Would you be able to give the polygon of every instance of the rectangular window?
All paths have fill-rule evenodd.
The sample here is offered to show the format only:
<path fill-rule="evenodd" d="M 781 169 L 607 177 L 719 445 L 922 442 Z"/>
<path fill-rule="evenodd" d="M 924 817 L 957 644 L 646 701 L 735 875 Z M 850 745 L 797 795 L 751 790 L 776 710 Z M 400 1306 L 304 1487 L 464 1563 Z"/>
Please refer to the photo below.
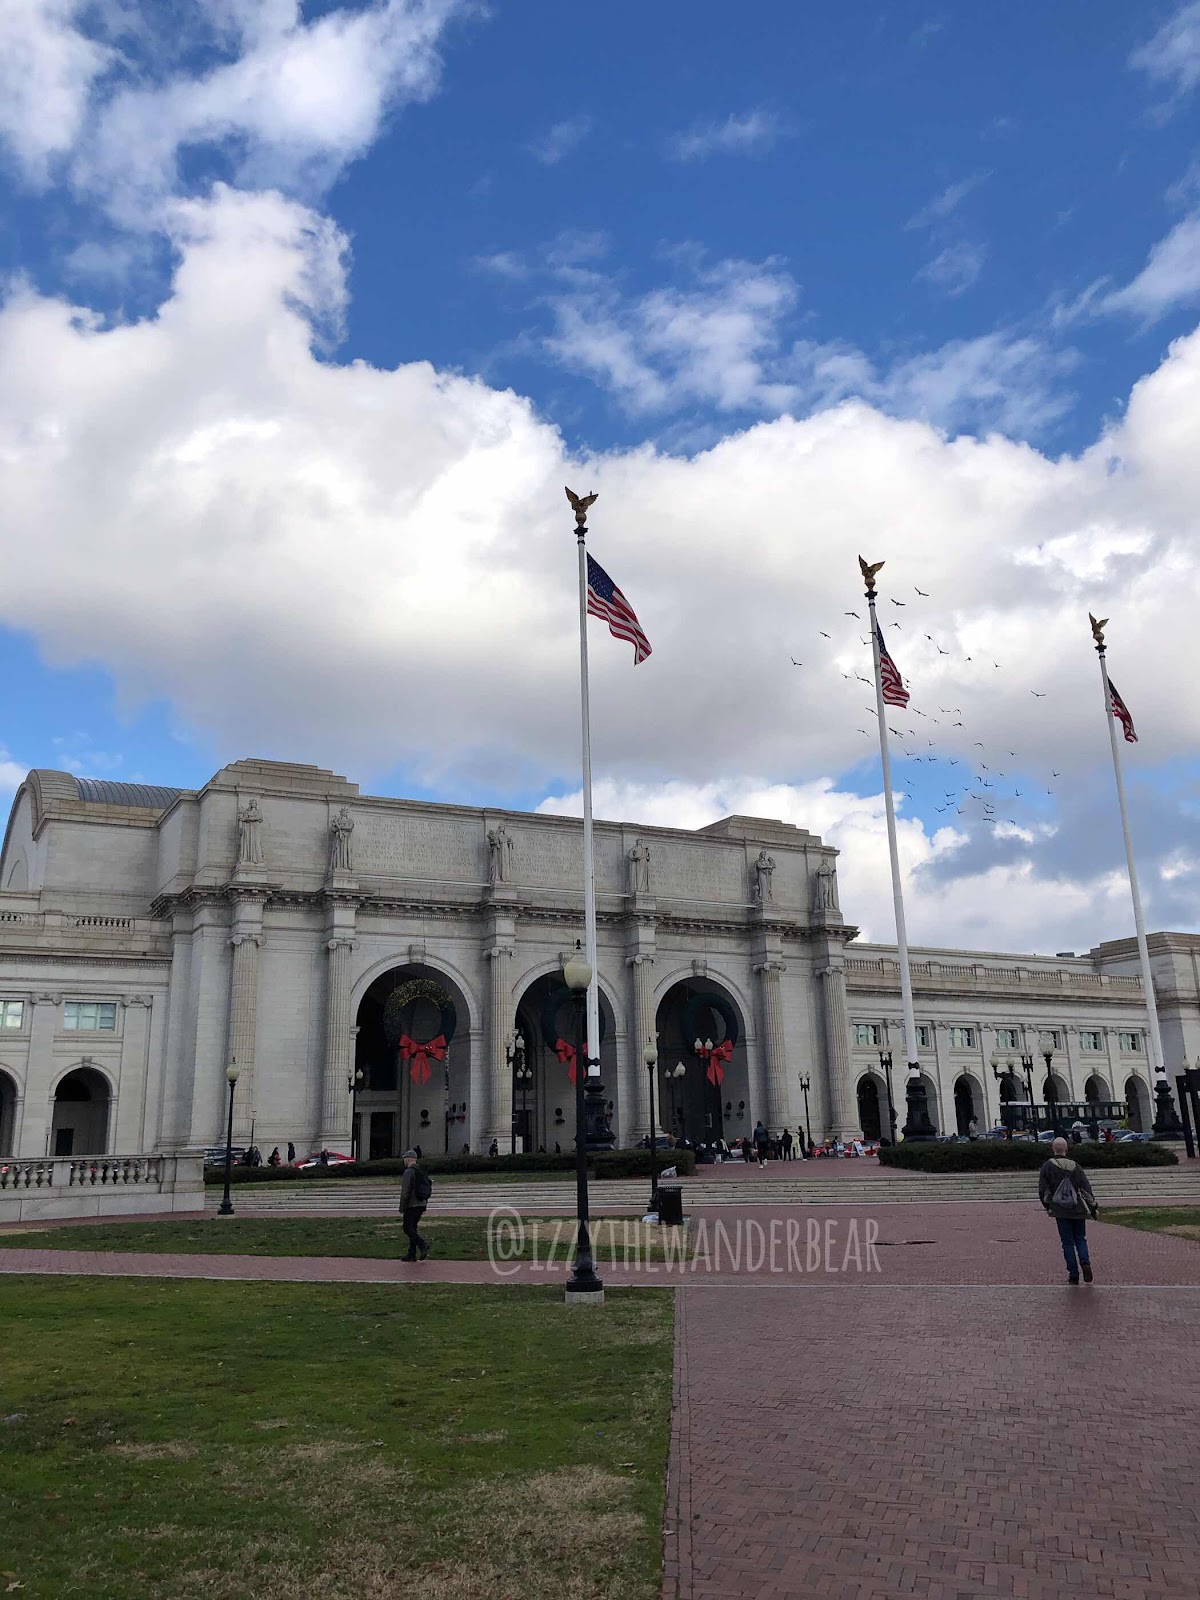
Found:
<path fill-rule="evenodd" d="M 1061 1036 L 1059 1030 L 1043 1030 L 1039 1036 L 1039 1049 L 1043 1052 L 1047 1050 L 1056 1050 L 1061 1048 Z"/>
<path fill-rule="evenodd" d="M 24 1002 L 11 1000 L 0 1001 L 0 1028 L 9 1029 L 20 1029 L 23 1025 L 23 1018 Z"/>
<path fill-rule="evenodd" d="M 932 1028 L 928 1025 L 923 1025 L 917 1024 L 918 1048 L 931 1048 L 932 1044 Z"/>
<path fill-rule="evenodd" d="M 1142 1048 L 1142 1041 L 1139 1033 L 1122 1031 L 1119 1035 L 1119 1049 L 1124 1052 L 1140 1052 Z"/>
<path fill-rule="evenodd" d="M 1089 1030 L 1080 1030 L 1079 1038 L 1081 1052 L 1096 1053 L 1102 1051 L 1102 1036 L 1099 1031 Z"/>
<path fill-rule="evenodd" d="M 95 1002 L 68 1002 L 64 1006 L 63 1029 L 71 1031 L 115 1031 L 117 1007 L 115 1003 Z"/>
<path fill-rule="evenodd" d="M 997 1048 L 1002 1050 L 1007 1049 L 1015 1050 L 1019 1048 L 1018 1030 L 1014 1028 L 996 1028 L 996 1042 Z"/>
<path fill-rule="evenodd" d="M 974 1049 L 976 1044 L 976 1030 L 972 1027 L 950 1027 L 950 1044 L 952 1049 Z"/>
<path fill-rule="evenodd" d="M 882 1041 L 882 1031 L 880 1025 L 869 1023 L 855 1023 L 854 1028 L 854 1042 L 856 1047 L 878 1047 Z"/>

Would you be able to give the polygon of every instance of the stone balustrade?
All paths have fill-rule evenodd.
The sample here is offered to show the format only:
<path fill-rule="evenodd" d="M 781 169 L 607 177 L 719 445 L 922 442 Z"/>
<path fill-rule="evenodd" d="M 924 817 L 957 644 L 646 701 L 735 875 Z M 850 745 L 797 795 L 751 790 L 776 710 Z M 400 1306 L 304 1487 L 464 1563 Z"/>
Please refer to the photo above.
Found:
<path fill-rule="evenodd" d="M 0 1223 L 73 1217 L 117 1216 L 169 1212 L 201 1211 L 204 1205 L 203 1150 L 168 1153 L 142 1153 L 126 1155 L 0 1159 Z"/>
<path fill-rule="evenodd" d="M 1141 977 L 1073 971 L 1065 967 L 1047 970 L 1017 966 L 1006 968 L 988 966 L 914 961 L 910 968 L 915 989 L 927 992 L 1042 990 L 1053 990 L 1059 993 L 1084 990 L 1092 994 L 1103 992 L 1135 998 L 1142 994 Z M 847 984 L 853 990 L 899 990 L 899 967 L 897 961 L 884 958 L 848 957 L 845 961 Z"/>

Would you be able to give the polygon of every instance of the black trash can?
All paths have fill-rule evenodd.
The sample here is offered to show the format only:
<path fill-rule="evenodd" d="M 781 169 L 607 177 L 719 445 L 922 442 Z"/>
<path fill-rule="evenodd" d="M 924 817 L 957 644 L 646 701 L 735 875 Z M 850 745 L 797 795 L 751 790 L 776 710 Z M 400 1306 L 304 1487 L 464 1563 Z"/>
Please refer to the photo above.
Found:
<path fill-rule="evenodd" d="M 682 1190 L 680 1186 L 671 1184 L 660 1184 L 657 1191 L 658 1199 L 658 1213 L 661 1225 L 682 1225 L 683 1219 Z"/>

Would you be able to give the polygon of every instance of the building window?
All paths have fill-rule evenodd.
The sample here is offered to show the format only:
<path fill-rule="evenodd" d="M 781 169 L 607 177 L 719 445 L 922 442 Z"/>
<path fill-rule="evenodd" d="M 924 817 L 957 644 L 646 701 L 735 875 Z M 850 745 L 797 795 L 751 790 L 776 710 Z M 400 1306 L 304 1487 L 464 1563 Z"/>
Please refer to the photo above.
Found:
<path fill-rule="evenodd" d="M 1005 1050 L 1015 1050 L 1019 1048 L 1018 1030 L 1014 1028 L 996 1028 L 996 1044 L 998 1049 Z"/>
<path fill-rule="evenodd" d="M 1139 1033 L 1123 1031 L 1119 1033 L 1119 1047 L 1122 1052 L 1142 1052 L 1142 1040 Z"/>
<path fill-rule="evenodd" d="M 855 1023 L 854 1028 L 854 1042 L 856 1047 L 879 1047 L 882 1042 L 882 1030 L 878 1024 L 868 1023 Z"/>
<path fill-rule="evenodd" d="M 68 1002 L 64 1006 L 64 1029 L 70 1031 L 115 1031 L 117 1007 L 115 1003 L 93 1002 Z"/>
<path fill-rule="evenodd" d="M 1079 1038 L 1081 1052 L 1090 1053 L 1096 1053 L 1102 1051 L 1102 1036 L 1100 1032 L 1095 1030 L 1080 1030 Z"/>
<path fill-rule="evenodd" d="M 928 1025 L 923 1025 L 917 1024 L 917 1030 L 918 1048 L 932 1048 L 932 1028 Z"/>
<path fill-rule="evenodd" d="M 1041 1051 L 1061 1049 L 1061 1036 L 1059 1030 L 1043 1030 L 1039 1036 L 1039 1047 Z"/>
<path fill-rule="evenodd" d="M 950 1044 L 952 1049 L 973 1049 L 976 1045 L 976 1030 L 972 1027 L 950 1027 Z"/>
<path fill-rule="evenodd" d="M 20 1029 L 23 1025 L 24 1002 L 15 1000 L 0 1001 L 0 1028 L 9 1029 Z"/>

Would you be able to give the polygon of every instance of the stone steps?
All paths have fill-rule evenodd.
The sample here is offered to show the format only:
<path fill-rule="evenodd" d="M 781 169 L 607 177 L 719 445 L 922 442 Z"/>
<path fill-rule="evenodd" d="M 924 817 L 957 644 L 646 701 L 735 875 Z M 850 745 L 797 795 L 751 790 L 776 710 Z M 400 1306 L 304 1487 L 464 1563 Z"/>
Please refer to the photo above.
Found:
<path fill-rule="evenodd" d="M 1036 1201 L 1034 1173 L 996 1173 L 935 1176 L 882 1174 L 876 1169 L 869 1175 L 852 1175 L 681 1180 L 685 1206 L 850 1205 L 858 1206 L 910 1202 Z M 241 1215 L 395 1215 L 400 1183 L 396 1181 L 358 1180 L 233 1190 L 236 1212 Z M 574 1180 L 459 1182 L 435 1178 L 434 1210 L 488 1211 L 502 1205 L 528 1213 L 574 1211 Z M 1098 1172 L 1093 1179 L 1102 1202 L 1133 1201 L 1167 1204 L 1200 1204 L 1200 1165 L 1165 1170 L 1125 1169 Z M 648 1202 L 648 1179 L 595 1181 L 589 1189 L 594 1209 L 640 1213 Z M 209 1190 L 209 1210 L 216 1207 L 220 1193 Z"/>

